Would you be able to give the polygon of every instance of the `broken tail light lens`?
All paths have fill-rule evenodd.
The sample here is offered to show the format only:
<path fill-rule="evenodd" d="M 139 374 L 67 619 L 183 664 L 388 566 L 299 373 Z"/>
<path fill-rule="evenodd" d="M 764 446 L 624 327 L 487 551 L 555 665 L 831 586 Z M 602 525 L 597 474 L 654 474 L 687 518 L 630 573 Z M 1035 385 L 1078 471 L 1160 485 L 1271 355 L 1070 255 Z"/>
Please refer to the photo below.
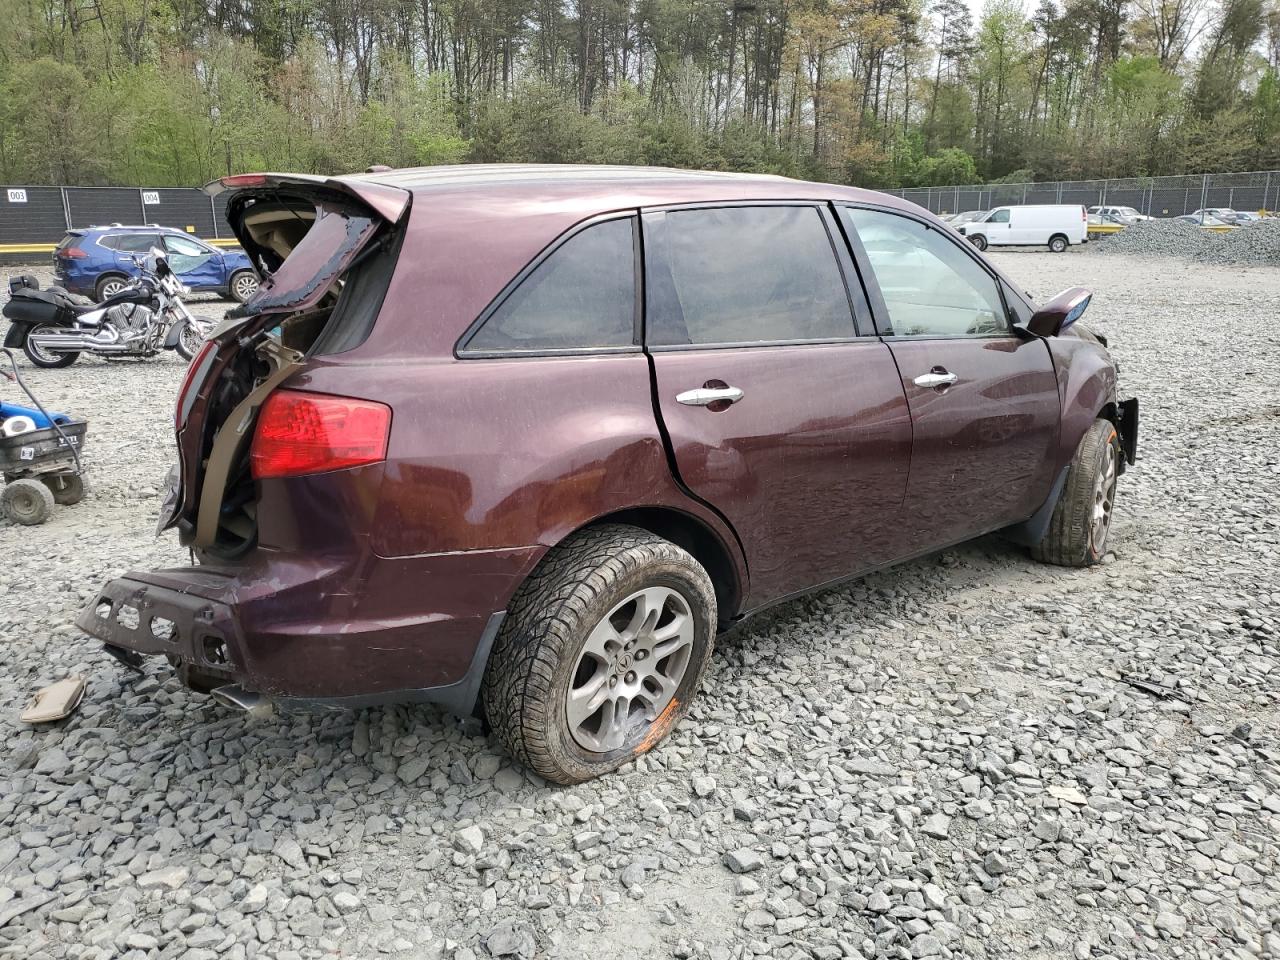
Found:
<path fill-rule="evenodd" d="M 251 471 L 255 479 L 298 476 L 338 470 L 385 460 L 392 409 L 382 403 L 337 396 L 282 389 L 271 394 L 264 403 L 259 414 L 250 452 Z"/>
<path fill-rule="evenodd" d="M 184 380 L 179 390 L 175 407 L 175 431 L 180 431 L 184 425 L 194 399 L 194 394 L 206 376 L 211 354 L 216 352 L 216 342 L 207 339 L 189 364 Z"/>

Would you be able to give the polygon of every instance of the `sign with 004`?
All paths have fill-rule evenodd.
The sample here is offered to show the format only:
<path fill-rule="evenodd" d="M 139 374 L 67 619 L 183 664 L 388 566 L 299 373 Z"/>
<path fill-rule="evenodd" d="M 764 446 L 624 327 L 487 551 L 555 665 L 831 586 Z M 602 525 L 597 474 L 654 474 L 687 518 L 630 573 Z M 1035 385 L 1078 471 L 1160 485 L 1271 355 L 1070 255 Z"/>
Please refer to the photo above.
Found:
<path fill-rule="evenodd" d="M 145 205 L 158 205 L 160 202 L 160 196 L 158 191 L 144 191 L 142 194 L 142 203 Z"/>

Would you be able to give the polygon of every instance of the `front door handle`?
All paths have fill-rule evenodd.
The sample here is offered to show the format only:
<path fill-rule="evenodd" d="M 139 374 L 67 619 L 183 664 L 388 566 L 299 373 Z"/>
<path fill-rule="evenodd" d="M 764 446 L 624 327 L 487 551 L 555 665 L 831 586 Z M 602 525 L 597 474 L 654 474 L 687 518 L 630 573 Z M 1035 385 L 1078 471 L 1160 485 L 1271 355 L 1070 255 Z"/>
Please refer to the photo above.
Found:
<path fill-rule="evenodd" d="M 937 389 L 949 386 L 957 382 L 959 378 L 956 374 L 951 373 L 940 367 L 936 367 L 930 372 L 916 377 L 913 382 L 919 387 Z"/>
<path fill-rule="evenodd" d="M 720 388 L 699 388 L 690 390 L 677 394 L 676 401 L 682 404 L 694 406 L 707 406 L 713 403 L 720 402 L 735 403 L 743 398 L 744 392 L 739 388 L 728 386 Z"/>

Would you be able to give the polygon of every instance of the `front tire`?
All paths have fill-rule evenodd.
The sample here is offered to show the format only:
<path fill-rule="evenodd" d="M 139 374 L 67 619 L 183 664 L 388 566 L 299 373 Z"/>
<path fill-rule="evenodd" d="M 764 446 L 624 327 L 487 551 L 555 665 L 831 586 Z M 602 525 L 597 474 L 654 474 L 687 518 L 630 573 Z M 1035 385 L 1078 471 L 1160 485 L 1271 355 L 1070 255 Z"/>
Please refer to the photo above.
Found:
<path fill-rule="evenodd" d="M 28 526 L 42 524 L 52 513 L 55 501 L 53 493 L 40 481 L 32 479 L 19 479 L 6 485 L 0 497 L 0 507 L 7 518 L 14 523 Z"/>
<path fill-rule="evenodd" d="M 984 252 L 988 248 L 988 243 L 986 237 L 981 235 L 970 236 L 970 241 L 979 252 Z"/>
<path fill-rule="evenodd" d="M 511 755 L 548 781 L 570 785 L 609 773 L 659 744 L 686 712 L 710 661 L 717 618 L 716 594 L 704 568 L 685 550 L 644 530 L 624 525 L 604 525 L 579 532 L 551 550 L 514 597 L 486 669 L 481 699 L 493 732 Z"/>
<path fill-rule="evenodd" d="M 1062 253 L 1066 251 L 1069 245 L 1066 237 L 1061 235 L 1055 235 L 1049 239 L 1049 250 L 1054 253 Z"/>
<path fill-rule="evenodd" d="M 42 349 L 32 344 L 31 339 L 32 335 L 43 329 L 59 329 L 56 323 L 39 323 L 28 328 L 22 344 L 24 353 L 30 362 L 35 366 L 48 369 L 67 367 L 74 363 L 79 356 L 79 352 L 56 353 Z"/>
<path fill-rule="evenodd" d="M 1072 460 L 1062 492 L 1056 505 L 1045 537 L 1031 549 L 1032 556 L 1039 561 L 1063 566 L 1084 567 L 1099 563 L 1105 554 L 1114 505 L 1121 451 L 1117 429 L 1109 420 L 1097 419 L 1082 439 Z"/>
<path fill-rule="evenodd" d="M 175 351 L 185 362 L 190 362 L 204 343 L 204 339 L 190 322 L 184 321 L 177 340 L 174 346 Z"/>

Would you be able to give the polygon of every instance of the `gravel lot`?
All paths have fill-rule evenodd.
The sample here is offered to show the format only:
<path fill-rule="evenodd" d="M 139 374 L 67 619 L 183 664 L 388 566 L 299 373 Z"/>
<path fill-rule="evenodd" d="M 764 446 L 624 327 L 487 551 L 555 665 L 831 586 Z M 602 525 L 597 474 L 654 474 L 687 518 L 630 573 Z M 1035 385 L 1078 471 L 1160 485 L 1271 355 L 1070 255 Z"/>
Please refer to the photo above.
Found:
<path fill-rule="evenodd" d="M 1087 320 L 1113 342 L 1126 392 L 1142 397 L 1141 461 L 1123 478 L 1109 562 L 1086 572 L 1044 567 L 993 537 L 780 608 L 721 640 L 704 693 L 668 745 L 613 777 L 567 790 L 532 781 L 474 729 L 427 707 L 285 717 L 250 725 L 179 686 L 155 664 L 141 680 L 125 674 L 72 626 L 80 606 L 103 579 L 128 569 L 185 561 L 173 538 L 153 539 L 156 487 L 170 460 L 169 413 L 183 367 L 173 356 L 137 365 L 86 361 L 64 371 L 25 371 L 46 405 L 88 416 L 92 496 L 38 528 L 0 527 L 0 852 L 0 955 L 23 957 L 305 958 L 324 956 L 645 958 L 656 957 L 1280 957 L 1280 518 L 1280 270 L 1037 253 L 994 255 L 1041 297 L 1078 282 L 1097 289 Z M 24 728 L 16 714 L 33 689 L 76 671 L 91 677 L 83 707 L 62 725 Z"/>

